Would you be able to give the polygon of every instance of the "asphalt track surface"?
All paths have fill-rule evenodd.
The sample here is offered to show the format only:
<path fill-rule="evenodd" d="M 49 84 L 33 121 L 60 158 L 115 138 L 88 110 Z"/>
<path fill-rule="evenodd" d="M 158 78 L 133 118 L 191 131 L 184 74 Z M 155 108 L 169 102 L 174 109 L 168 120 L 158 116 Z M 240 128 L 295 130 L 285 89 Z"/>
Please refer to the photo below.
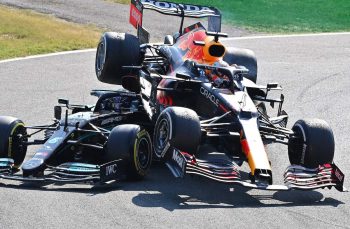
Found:
<path fill-rule="evenodd" d="M 179 180 L 172 177 L 169 171 L 162 165 L 155 165 L 147 178 L 143 181 L 134 183 L 128 182 L 114 183 L 105 187 L 94 187 L 87 185 L 39 185 L 10 181 L 0 181 L 0 228 L 70 228 L 74 227 L 121 228 L 137 227 L 156 228 L 308 228 L 322 227 L 337 228 L 350 228 L 349 193 L 341 193 L 335 190 L 275 192 L 247 189 L 235 186 L 233 191 L 226 185 L 195 177 L 188 177 Z M 349 177 L 350 171 L 349 149 L 350 143 L 350 105 L 349 101 L 350 95 L 350 35 L 340 35 L 270 38 L 246 39 L 225 41 L 228 45 L 250 48 L 256 51 L 259 68 L 259 83 L 273 82 L 278 81 L 283 85 L 286 98 L 285 109 L 290 115 L 289 127 L 299 118 L 315 117 L 327 120 L 332 127 L 336 138 L 336 148 L 335 161 L 345 174 L 345 186 L 350 187 Z M 89 95 L 89 90 L 97 88 L 113 88 L 113 86 L 100 83 L 95 79 L 94 66 L 95 51 L 83 52 L 5 62 L 0 62 L 0 114 L 22 118 L 28 124 L 44 124 L 50 122 L 57 99 L 62 97 L 70 99 L 72 103 L 92 103 L 96 100 Z M 276 145 L 269 148 L 275 183 L 281 183 L 283 170 L 288 164 L 287 150 L 285 146 Z M 28 157 L 33 154 L 33 150 L 29 150 Z"/>

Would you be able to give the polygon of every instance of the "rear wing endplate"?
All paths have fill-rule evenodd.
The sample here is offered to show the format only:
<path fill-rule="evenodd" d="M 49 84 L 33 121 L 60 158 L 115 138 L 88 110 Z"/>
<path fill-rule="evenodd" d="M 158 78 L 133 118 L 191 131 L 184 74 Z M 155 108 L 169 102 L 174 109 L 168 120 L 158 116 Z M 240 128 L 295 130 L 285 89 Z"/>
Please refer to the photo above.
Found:
<path fill-rule="evenodd" d="M 130 11 L 130 15 L 129 22 L 137 29 L 142 26 L 143 19 L 143 10 L 146 9 L 153 10 L 165 15 L 176 16 L 183 18 L 187 17 L 190 18 L 208 18 L 208 31 L 217 32 L 221 32 L 221 13 L 217 8 L 197 5 L 181 4 L 161 1 L 145 0 L 131 0 Z M 182 33 L 182 24 L 179 32 Z"/>

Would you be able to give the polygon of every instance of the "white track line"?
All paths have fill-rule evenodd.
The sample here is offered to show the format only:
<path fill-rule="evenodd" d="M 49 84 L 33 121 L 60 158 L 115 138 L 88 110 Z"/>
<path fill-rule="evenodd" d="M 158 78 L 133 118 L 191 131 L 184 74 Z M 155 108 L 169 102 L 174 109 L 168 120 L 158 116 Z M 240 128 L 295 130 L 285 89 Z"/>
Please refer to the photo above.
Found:
<path fill-rule="evenodd" d="M 324 36 L 329 36 L 346 35 L 350 35 L 350 32 L 336 32 L 332 33 L 317 33 L 303 34 L 299 34 L 281 35 L 270 35 L 254 36 L 240 37 L 222 38 L 221 41 L 240 40 L 244 40 L 257 39 L 261 39 L 280 38 L 286 38 L 301 37 L 305 37 Z"/>
<path fill-rule="evenodd" d="M 48 57 L 55 56 L 64 55 L 80 53 L 91 52 L 96 51 L 96 49 L 83 49 L 85 50 L 80 50 L 68 51 L 53 53 L 37 55 L 30 56 L 24 57 L 15 58 L 11 59 L 1 60 L 0 63 L 5 63 L 9 62 L 25 60 L 32 59 Z"/>
<path fill-rule="evenodd" d="M 350 32 L 336 32 L 334 33 L 321 33 L 301 34 L 280 35 L 255 36 L 225 38 L 221 39 L 222 41 L 239 40 L 263 39 L 280 38 L 301 37 L 325 36 L 347 35 L 350 35 Z M 82 50 L 78 50 L 61 52 L 47 54 L 37 55 L 30 56 L 17 58 L 2 60 L 0 60 L 0 64 L 2 63 L 6 63 L 10 62 L 17 61 L 32 59 L 49 57 L 53 56 L 66 55 L 79 53 L 92 52 L 97 50 L 95 49 L 86 49 Z"/>

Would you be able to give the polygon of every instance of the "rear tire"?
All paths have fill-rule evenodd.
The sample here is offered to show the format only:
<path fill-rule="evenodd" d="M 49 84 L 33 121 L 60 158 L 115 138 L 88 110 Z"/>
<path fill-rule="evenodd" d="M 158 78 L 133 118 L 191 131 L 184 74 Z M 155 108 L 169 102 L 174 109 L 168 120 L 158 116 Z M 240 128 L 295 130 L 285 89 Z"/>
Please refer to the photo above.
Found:
<path fill-rule="evenodd" d="M 133 35 L 125 33 L 106 32 L 102 36 L 99 42 L 97 49 L 95 63 L 95 67 L 96 75 L 99 81 L 106 83 L 113 84 L 122 84 L 122 78 L 128 75 L 132 75 L 132 72 L 129 70 L 121 68 L 124 66 L 137 66 L 141 64 L 140 43 L 138 38 Z"/>
<path fill-rule="evenodd" d="M 257 81 L 257 71 L 258 73 L 257 60 L 255 54 L 252 50 L 240 48 L 228 47 L 230 48 L 227 48 L 226 52 L 223 58 L 224 61 L 231 65 L 235 64 L 240 65 L 246 67 L 249 71 L 247 75 L 244 77 L 256 83 Z"/>
<path fill-rule="evenodd" d="M 14 167 L 17 168 L 22 164 L 26 155 L 27 149 L 27 145 L 23 143 L 27 142 L 26 134 L 27 135 L 26 129 L 24 123 L 20 120 L 16 118 L 7 116 L 0 116 L 0 158 L 12 158 L 14 161 Z"/>
<path fill-rule="evenodd" d="M 150 168 L 152 160 L 152 144 L 151 139 L 147 131 L 141 127 L 137 125 L 129 124 L 123 124 L 125 125 L 120 125 L 113 128 L 109 136 L 106 146 L 106 152 L 105 159 L 107 162 L 119 159 L 123 159 L 127 166 L 126 173 L 128 179 L 135 180 L 140 180 L 144 178 L 147 174 Z"/>
<path fill-rule="evenodd" d="M 314 168 L 324 164 L 333 162 L 334 152 L 335 146 L 333 133 L 328 123 L 323 120 L 317 119 L 310 119 L 306 120 L 298 120 L 294 125 L 292 129 L 294 132 L 295 137 L 290 138 L 288 145 L 288 151 L 289 159 L 291 164 L 301 165 L 310 168 Z"/>
<path fill-rule="evenodd" d="M 196 112 L 190 109 L 181 107 L 169 107 L 162 111 L 162 112 L 158 118 L 155 126 L 154 135 L 154 140 L 153 142 L 155 155 L 157 159 L 162 159 L 166 154 L 171 147 L 174 147 L 182 151 L 192 154 L 196 153 L 201 140 L 201 130 L 200 121 Z"/>

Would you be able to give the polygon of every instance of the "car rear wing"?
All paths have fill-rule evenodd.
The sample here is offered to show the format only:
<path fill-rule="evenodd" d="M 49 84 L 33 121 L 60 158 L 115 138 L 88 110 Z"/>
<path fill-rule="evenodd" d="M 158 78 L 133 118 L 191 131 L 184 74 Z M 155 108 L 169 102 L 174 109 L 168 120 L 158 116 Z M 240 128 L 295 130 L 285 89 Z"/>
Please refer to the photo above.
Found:
<path fill-rule="evenodd" d="M 197 5 L 181 4 L 169 2 L 148 0 L 131 0 L 130 11 L 130 17 L 129 22 L 137 29 L 142 28 L 143 16 L 143 10 L 146 9 L 153 10 L 165 15 L 176 16 L 181 17 L 182 19 L 180 28 L 179 33 L 182 34 L 183 22 L 185 17 L 190 18 L 208 18 L 208 31 L 217 32 L 221 32 L 221 13 L 217 8 L 213 7 L 203 6 Z"/>

